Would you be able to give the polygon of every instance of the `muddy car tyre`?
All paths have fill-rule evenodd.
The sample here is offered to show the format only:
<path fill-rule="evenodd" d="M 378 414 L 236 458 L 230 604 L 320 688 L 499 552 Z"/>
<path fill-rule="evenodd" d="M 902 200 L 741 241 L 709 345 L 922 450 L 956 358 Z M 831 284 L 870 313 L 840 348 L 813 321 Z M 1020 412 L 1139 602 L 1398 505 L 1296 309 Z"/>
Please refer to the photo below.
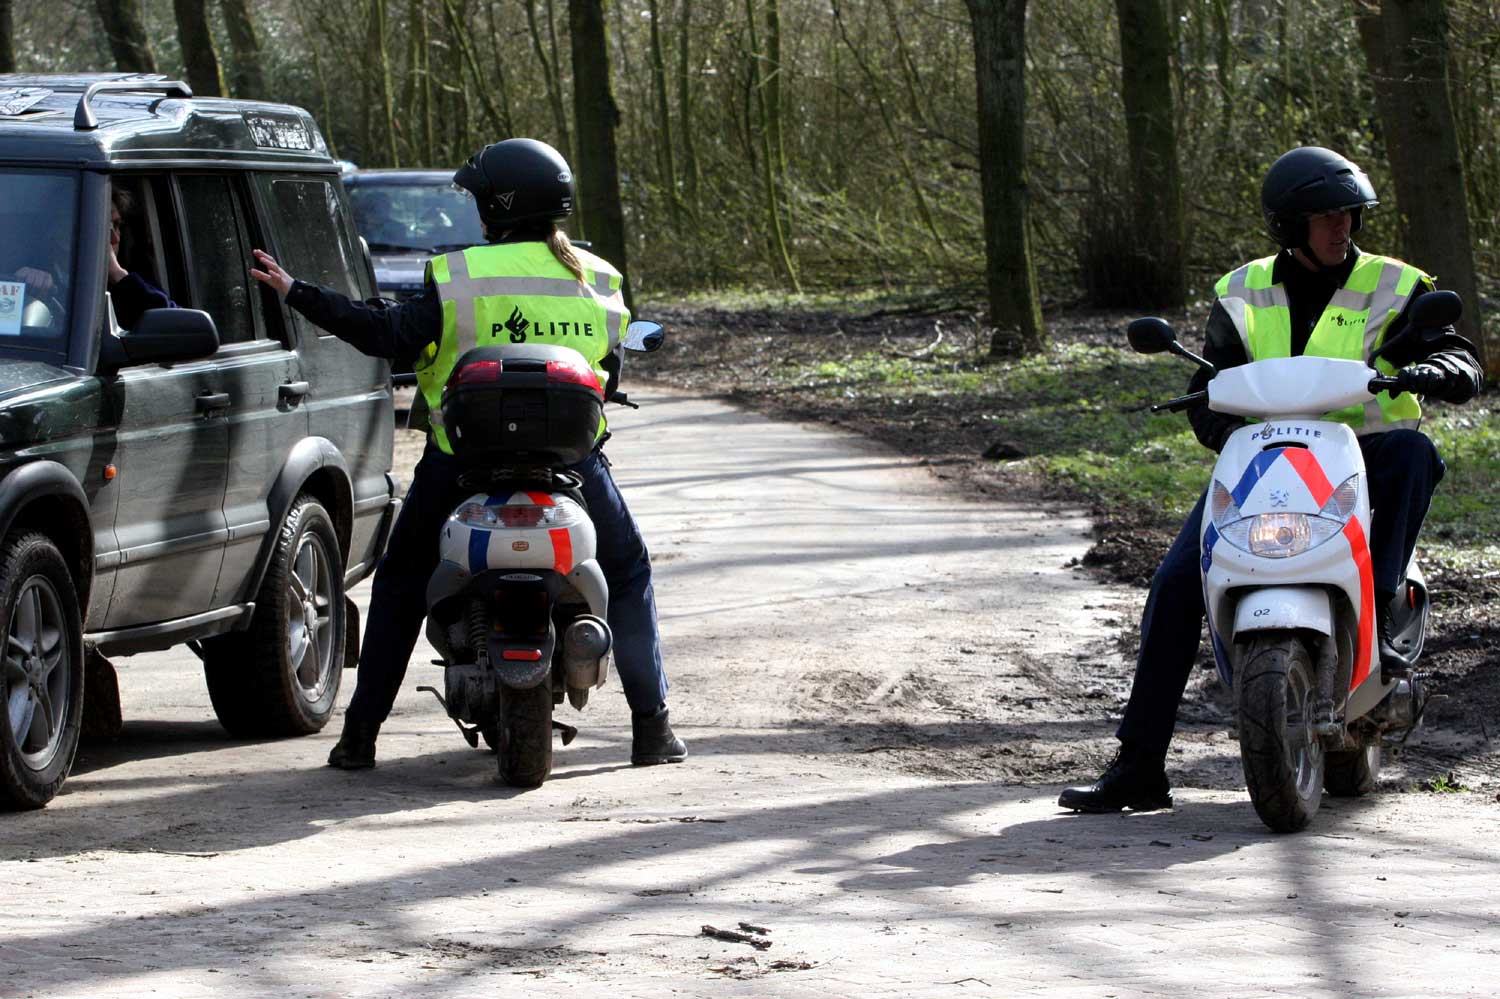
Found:
<path fill-rule="evenodd" d="M 0 807 L 31 809 L 43 807 L 58 792 L 73 764 L 81 730 L 84 687 L 82 630 L 76 589 L 66 563 L 56 546 L 45 535 L 30 532 L 10 535 L 0 547 L 0 633 L 5 647 L 0 659 Z"/>
<path fill-rule="evenodd" d="M 333 713 L 342 674 L 346 636 L 343 558 L 331 517 L 313 497 L 303 494 L 292 504 L 258 595 L 253 622 L 247 632 L 223 635 L 204 643 L 206 678 L 213 707 L 224 728 L 236 737 L 302 735 L 321 731 Z"/>

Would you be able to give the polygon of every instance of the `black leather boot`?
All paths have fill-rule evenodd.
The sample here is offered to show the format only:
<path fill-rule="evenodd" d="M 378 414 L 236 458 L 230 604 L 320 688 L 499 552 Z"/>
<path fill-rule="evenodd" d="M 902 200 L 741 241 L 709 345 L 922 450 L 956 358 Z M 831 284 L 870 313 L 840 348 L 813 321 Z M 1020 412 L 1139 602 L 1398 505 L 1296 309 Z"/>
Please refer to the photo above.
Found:
<path fill-rule="evenodd" d="M 1395 596 L 1376 593 L 1377 630 L 1376 639 L 1378 657 L 1382 672 L 1382 681 L 1391 682 L 1402 677 L 1409 677 L 1413 668 L 1413 661 L 1400 650 L 1394 638 L 1391 617 Z"/>
<path fill-rule="evenodd" d="M 685 759 L 687 752 L 686 744 L 673 733 L 669 723 L 668 709 L 663 705 L 649 716 L 632 716 L 632 750 L 631 761 L 633 765 L 641 766 L 680 762 Z"/>
<path fill-rule="evenodd" d="M 381 723 L 368 723 L 350 719 L 346 714 L 341 735 L 328 757 L 328 766 L 345 770 L 369 769 L 375 767 L 375 745 Z"/>
<path fill-rule="evenodd" d="M 1172 808 L 1173 802 L 1170 787 L 1165 774 L 1163 761 L 1145 758 L 1122 749 L 1097 781 L 1090 786 L 1065 788 L 1058 800 L 1058 806 L 1086 813 L 1112 813 L 1128 808 L 1134 811 L 1148 811 Z"/>

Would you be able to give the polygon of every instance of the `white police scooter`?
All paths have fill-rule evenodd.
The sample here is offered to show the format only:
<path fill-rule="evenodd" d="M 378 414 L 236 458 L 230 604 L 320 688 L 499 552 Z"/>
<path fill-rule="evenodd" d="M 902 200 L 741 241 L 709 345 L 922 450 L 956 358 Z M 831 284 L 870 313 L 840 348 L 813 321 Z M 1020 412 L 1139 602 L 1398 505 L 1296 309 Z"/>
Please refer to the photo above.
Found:
<path fill-rule="evenodd" d="M 565 699 L 579 711 L 607 677 L 612 636 L 608 624 L 608 586 L 596 556 L 596 535 L 581 492 L 581 478 L 566 469 L 593 450 L 605 400 L 634 407 L 620 391 L 607 392 L 580 353 L 564 347 L 530 344 L 502 344 L 471 349 L 458 359 L 442 397 L 440 420 L 463 467 L 459 482 L 474 491 L 456 507 L 441 530 L 439 564 L 428 582 L 427 638 L 442 657 L 444 692 L 419 686 L 437 696 L 472 747 L 482 739 L 497 752 L 499 779 L 512 786 L 535 787 L 544 782 L 552 769 L 554 728 L 567 746 L 577 729 L 553 720 L 553 708 Z M 660 324 L 634 321 L 617 347 L 637 351 L 655 351 L 665 339 Z"/>
<path fill-rule="evenodd" d="M 1373 788 L 1380 766 L 1383 740 L 1400 737 L 1418 725 L 1427 696 L 1418 674 L 1384 679 L 1379 658 L 1370 548 L 1370 507 L 1362 453 L 1351 427 L 1319 418 L 1330 411 L 1371 402 L 1377 393 L 1400 384 L 1365 362 L 1308 356 L 1266 359 L 1220 371 L 1179 344 L 1169 324 L 1157 317 L 1130 323 L 1129 342 L 1138 353 L 1170 352 L 1198 363 L 1213 375 L 1206 389 L 1151 408 L 1177 412 L 1204 398 L 1211 409 L 1259 420 L 1233 432 L 1214 468 L 1201 528 L 1201 563 L 1209 629 L 1220 677 L 1234 691 L 1243 768 L 1253 805 L 1263 822 L 1277 832 L 1304 828 L 1319 807 L 1324 789 L 1338 796 L 1362 795 Z M 1407 591 L 1393 612 L 1391 632 L 1396 649 L 1410 662 L 1420 654 L 1428 611 L 1427 587 L 1414 560 L 1408 569 Z M 1431 291 L 1414 302 L 1406 335 L 1454 322 L 1462 309 L 1457 294 Z"/>

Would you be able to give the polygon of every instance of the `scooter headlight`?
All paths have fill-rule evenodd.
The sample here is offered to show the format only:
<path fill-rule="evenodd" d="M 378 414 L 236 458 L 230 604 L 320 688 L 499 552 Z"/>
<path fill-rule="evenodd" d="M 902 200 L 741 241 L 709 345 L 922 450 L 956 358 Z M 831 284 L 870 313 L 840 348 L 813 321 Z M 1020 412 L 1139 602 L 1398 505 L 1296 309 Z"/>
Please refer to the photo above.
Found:
<path fill-rule="evenodd" d="M 1311 531 L 1306 514 L 1294 513 L 1272 513 L 1258 515 L 1250 519 L 1248 538 L 1250 553 L 1266 557 L 1279 558 L 1300 554 L 1310 547 Z"/>
<path fill-rule="evenodd" d="M 1244 518 L 1228 489 L 1216 480 L 1213 485 L 1210 509 L 1215 527 L 1223 538 L 1237 548 L 1262 557 L 1281 558 L 1297 555 L 1316 547 L 1339 533 L 1358 507 L 1358 475 L 1353 475 L 1338 486 L 1315 516 L 1302 513 L 1265 513 Z"/>

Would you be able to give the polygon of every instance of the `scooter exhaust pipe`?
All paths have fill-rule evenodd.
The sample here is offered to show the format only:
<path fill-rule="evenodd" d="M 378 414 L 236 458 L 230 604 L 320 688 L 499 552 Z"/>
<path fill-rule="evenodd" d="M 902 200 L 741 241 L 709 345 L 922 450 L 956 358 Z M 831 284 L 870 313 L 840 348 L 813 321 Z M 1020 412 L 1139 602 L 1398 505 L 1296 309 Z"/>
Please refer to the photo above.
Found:
<path fill-rule="evenodd" d="M 597 686 L 603 679 L 603 660 L 610 650 L 612 643 L 612 635 L 606 622 L 594 615 L 582 615 L 570 623 L 563 633 L 563 658 L 567 687 L 578 689 L 587 689 Z"/>

